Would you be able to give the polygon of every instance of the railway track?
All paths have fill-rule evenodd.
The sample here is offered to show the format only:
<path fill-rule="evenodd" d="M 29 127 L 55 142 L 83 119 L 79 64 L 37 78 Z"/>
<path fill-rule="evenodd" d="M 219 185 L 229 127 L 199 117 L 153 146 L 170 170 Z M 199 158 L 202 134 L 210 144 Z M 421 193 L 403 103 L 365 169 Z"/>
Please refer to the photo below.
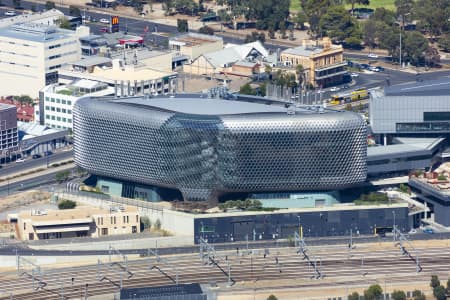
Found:
<path fill-rule="evenodd" d="M 450 249 L 445 248 L 415 249 L 419 254 L 423 273 L 416 274 L 416 264 L 409 257 L 401 255 L 399 249 L 372 251 L 355 249 L 350 252 L 344 248 L 336 250 L 332 253 L 313 249 L 310 257 L 317 258 L 317 264 L 324 275 L 324 280 L 312 280 L 314 274 L 311 265 L 303 259 L 303 255 L 295 253 L 295 249 L 291 248 L 287 250 L 274 251 L 265 257 L 261 255 L 237 255 L 231 252 L 220 253 L 216 260 L 217 264 L 222 267 L 223 271 L 213 264 L 203 264 L 198 255 L 184 255 L 180 257 L 170 257 L 166 258 L 178 271 L 178 283 L 208 283 L 212 282 L 225 283 L 229 280 L 227 273 L 227 261 L 231 266 L 231 283 L 253 282 L 257 281 L 287 279 L 295 279 L 299 280 L 295 287 L 310 287 L 319 284 L 354 284 L 358 282 L 365 282 L 384 276 L 393 277 L 393 274 L 405 274 L 398 279 L 411 278 L 415 279 L 427 276 L 431 273 L 438 273 L 443 270 L 450 270 Z M 50 269 L 43 269 L 42 285 L 37 284 L 38 278 L 32 286 L 33 279 L 27 271 L 21 276 L 1 276 L 1 285 L 6 294 L 13 293 L 13 299 L 65 299 L 114 293 L 119 291 L 120 287 L 138 287 L 174 284 L 176 273 L 174 269 L 152 257 L 136 260 L 128 261 L 128 269 L 130 273 L 126 273 L 119 265 L 110 266 L 110 264 L 94 265 L 72 268 Z M 152 269 L 153 265 L 159 267 L 164 273 Z M 350 282 L 347 278 L 353 278 Z M 6 297 L 0 299 L 10 299 Z"/>

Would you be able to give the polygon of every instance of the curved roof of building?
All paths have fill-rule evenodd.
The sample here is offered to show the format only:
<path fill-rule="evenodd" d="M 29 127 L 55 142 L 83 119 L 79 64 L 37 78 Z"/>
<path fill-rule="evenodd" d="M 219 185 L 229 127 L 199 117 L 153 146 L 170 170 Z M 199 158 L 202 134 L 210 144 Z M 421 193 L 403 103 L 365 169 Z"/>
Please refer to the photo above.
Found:
<path fill-rule="evenodd" d="M 151 98 L 141 97 L 136 97 L 112 99 L 108 101 L 132 107 L 138 107 L 141 109 L 158 110 L 173 113 L 179 113 L 197 115 L 219 116 L 223 115 L 258 114 L 265 113 L 278 113 L 310 115 L 323 114 L 329 114 L 347 116 L 349 112 L 326 109 L 321 106 L 297 106 L 291 105 L 288 109 L 283 103 L 269 100 L 265 98 L 260 98 L 267 101 L 268 104 L 253 102 L 248 99 L 229 100 L 214 98 L 206 98 L 206 95 L 198 94 L 191 94 L 187 95 L 179 95 L 168 97 L 169 96 Z"/>

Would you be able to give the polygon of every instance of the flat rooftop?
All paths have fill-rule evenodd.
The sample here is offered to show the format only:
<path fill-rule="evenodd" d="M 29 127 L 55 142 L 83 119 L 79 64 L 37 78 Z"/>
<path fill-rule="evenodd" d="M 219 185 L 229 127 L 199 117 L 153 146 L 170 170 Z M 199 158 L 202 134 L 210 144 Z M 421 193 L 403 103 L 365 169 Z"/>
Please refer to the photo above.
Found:
<path fill-rule="evenodd" d="M 113 100 L 114 102 L 132 106 L 139 106 L 144 108 L 161 110 L 176 113 L 181 113 L 199 115 L 231 115 L 257 113 L 286 113 L 290 110 L 296 113 L 308 115 L 319 113 L 318 108 L 321 114 L 327 114 L 331 113 L 338 114 L 338 111 L 324 109 L 319 107 L 315 108 L 311 107 L 299 107 L 291 106 L 289 109 L 281 105 L 272 105 L 257 103 L 235 100 L 227 100 L 212 98 L 205 98 L 189 96 L 189 97 L 178 95 L 172 98 L 160 97 L 147 99 L 142 97 Z"/>
<path fill-rule="evenodd" d="M 23 23 L 21 24 L 17 24 L 4 28 L 0 28 L 0 36 L 16 39 L 43 43 L 64 38 L 72 34 L 70 30 L 61 29 L 55 26 L 50 26 L 41 24 L 31 23 Z"/>
<path fill-rule="evenodd" d="M 16 108 L 16 107 L 17 106 L 8 104 L 0 103 L 0 110 L 5 110 L 9 109 Z"/>
<path fill-rule="evenodd" d="M 213 43 L 222 40 L 222 38 L 214 36 L 207 35 L 195 33 L 188 33 L 170 39 L 170 43 L 172 44 L 176 44 L 190 46 L 195 46 L 208 43 Z"/>
<path fill-rule="evenodd" d="M 384 89 L 384 94 L 387 96 L 446 96 L 450 95 L 450 78 L 443 78 L 438 80 L 426 81 L 422 81 L 405 84 L 391 86 Z"/>
<path fill-rule="evenodd" d="M 404 157 L 414 155 L 424 155 L 431 154 L 435 147 L 445 140 L 444 138 L 414 138 L 412 139 L 406 138 L 396 140 L 403 143 L 384 146 L 373 146 L 367 148 L 367 158 L 369 161 L 372 160 L 384 158 L 399 157 Z"/>

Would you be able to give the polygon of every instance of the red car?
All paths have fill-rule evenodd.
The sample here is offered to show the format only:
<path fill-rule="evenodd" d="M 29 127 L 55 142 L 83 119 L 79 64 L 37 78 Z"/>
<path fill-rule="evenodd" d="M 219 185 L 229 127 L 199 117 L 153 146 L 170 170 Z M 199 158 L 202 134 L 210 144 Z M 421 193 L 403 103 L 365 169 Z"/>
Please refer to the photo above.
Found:
<path fill-rule="evenodd" d="M 100 29 L 100 31 L 105 33 L 109 33 L 110 31 L 108 27 L 104 27 Z"/>

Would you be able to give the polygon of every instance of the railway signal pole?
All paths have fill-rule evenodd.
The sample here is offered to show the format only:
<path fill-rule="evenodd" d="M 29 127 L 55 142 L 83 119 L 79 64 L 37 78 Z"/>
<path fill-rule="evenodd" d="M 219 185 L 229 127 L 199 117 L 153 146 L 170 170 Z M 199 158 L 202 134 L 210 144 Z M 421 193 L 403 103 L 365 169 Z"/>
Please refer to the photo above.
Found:
<path fill-rule="evenodd" d="M 321 279 L 323 278 L 323 274 L 321 270 L 322 268 L 322 262 L 321 258 L 319 258 L 319 262 L 320 262 L 319 266 L 317 265 L 318 259 L 314 257 L 311 259 L 310 255 L 307 253 L 308 251 L 306 244 L 303 238 L 301 238 L 299 234 L 296 232 L 294 232 L 294 240 L 295 246 L 298 250 L 297 249 L 297 253 L 302 253 L 303 255 L 303 259 L 307 261 L 309 266 L 313 268 L 314 275 L 311 277 L 317 279 Z"/>

